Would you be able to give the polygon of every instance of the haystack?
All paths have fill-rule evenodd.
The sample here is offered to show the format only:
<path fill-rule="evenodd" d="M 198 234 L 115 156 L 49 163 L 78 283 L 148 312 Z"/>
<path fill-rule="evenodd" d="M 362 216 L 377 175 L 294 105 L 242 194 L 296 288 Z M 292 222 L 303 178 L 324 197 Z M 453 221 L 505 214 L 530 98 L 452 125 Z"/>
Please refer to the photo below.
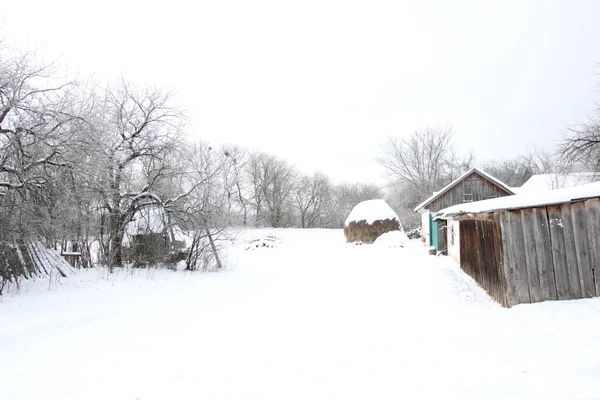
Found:
<path fill-rule="evenodd" d="M 345 222 L 344 227 L 344 232 L 347 242 L 361 242 L 371 244 L 380 236 L 384 233 L 400 229 L 400 221 L 397 215 L 385 201 L 377 199 L 373 200 L 364 201 L 356 205 L 351 212 Z"/>

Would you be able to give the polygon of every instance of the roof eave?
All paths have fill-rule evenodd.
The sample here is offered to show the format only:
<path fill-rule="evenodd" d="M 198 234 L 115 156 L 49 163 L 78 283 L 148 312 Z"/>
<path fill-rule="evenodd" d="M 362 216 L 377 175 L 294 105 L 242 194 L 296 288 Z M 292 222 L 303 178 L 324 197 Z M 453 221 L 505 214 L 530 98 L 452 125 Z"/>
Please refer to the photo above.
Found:
<path fill-rule="evenodd" d="M 498 212 L 511 211 L 515 211 L 532 208 L 549 207 L 564 204 L 570 204 L 591 199 L 600 197 L 600 196 L 589 196 L 591 197 L 575 198 L 570 200 L 564 201 L 558 201 L 538 204 L 526 206 L 520 206 L 506 207 L 486 210 L 475 212 L 457 212 L 448 214 L 440 215 L 439 216 L 436 214 L 433 219 L 435 220 L 448 219 L 471 219 L 479 215 L 488 214 L 493 214 Z"/>

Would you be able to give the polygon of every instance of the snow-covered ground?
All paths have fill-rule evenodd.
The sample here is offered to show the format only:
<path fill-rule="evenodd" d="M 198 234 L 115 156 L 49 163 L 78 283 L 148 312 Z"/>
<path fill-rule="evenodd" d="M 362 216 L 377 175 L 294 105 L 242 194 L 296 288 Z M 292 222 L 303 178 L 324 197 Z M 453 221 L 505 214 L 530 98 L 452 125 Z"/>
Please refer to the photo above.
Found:
<path fill-rule="evenodd" d="M 503 309 L 495 303 L 447 258 L 428 256 L 416 240 L 403 247 L 346 244 L 341 230 L 255 230 L 244 233 L 227 249 L 230 270 L 209 274 L 157 271 L 121 272 L 107 279 L 105 272 L 87 271 L 65 280 L 48 279 L 26 284 L 18 294 L 0 297 L 0 399 L 100 399 L 104 400 L 205 399 L 600 399 L 600 299 L 552 302 Z"/>

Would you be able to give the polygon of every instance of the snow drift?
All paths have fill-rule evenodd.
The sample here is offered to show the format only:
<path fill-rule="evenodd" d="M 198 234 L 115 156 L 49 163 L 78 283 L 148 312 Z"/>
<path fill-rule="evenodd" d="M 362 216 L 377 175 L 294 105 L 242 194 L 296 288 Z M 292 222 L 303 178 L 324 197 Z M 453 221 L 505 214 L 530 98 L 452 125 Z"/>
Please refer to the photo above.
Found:
<path fill-rule="evenodd" d="M 376 245 L 381 245 L 387 247 L 404 247 L 406 243 L 407 243 L 409 239 L 405 233 L 399 230 L 395 230 L 383 234 L 376 239 L 373 244 Z"/>

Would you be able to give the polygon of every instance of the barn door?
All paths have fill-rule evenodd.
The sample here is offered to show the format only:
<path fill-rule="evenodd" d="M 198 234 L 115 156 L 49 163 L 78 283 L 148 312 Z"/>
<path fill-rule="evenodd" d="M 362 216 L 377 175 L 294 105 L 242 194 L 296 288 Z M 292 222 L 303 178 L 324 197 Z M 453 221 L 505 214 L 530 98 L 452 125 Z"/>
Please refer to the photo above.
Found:
<path fill-rule="evenodd" d="M 464 220 L 460 222 L 459 232 L 460 244 L 460 268 L 467 273 L 497 301 L 505 306 L 509 305 L 507 298 L 507 284 L 503 269 L 503 249 L 501 228 L 499 223 L 494 220 L 485 221 L 477 220 Z"/>

